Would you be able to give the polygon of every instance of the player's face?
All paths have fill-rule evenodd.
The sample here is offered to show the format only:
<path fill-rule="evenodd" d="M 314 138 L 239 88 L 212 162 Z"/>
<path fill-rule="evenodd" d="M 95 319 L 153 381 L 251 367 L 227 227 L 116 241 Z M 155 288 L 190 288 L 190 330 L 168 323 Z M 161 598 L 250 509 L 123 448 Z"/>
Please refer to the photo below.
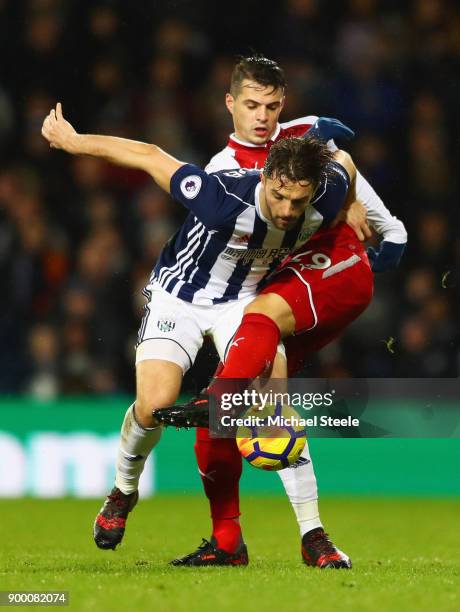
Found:
<path fill-rule="evenodd" d="M 274 226 L 281 230 L 286 231 L 293 229 L 305 211 L 311 200 L 315 191 L 316 186 L 312 183 L 305 181 L 293 182 L 275 177 L 270 178 L 261 174 L 262 188 L 260 192 L 260 201 L 262 212 Z"/>
<path fill-rule="evenodd" d="M 270 86 L 265 86 L 246 78 L 242 83 L 240 91 L 235 98 L 229 92 L 226 96 L 226 105 L 232 115 L 236 137 L 246 142 L 257 145 L 263 145 L 272 137 L 277 127 L 278 119 L 284 103 L 284 93 L 282 89 L 274 89 Z"/>

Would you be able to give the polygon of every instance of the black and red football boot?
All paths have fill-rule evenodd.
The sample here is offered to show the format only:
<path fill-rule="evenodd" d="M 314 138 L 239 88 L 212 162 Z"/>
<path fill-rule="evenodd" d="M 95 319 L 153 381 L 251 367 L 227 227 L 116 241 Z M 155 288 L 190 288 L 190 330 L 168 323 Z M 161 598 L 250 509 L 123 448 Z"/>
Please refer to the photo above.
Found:
<path fill-rule="evenodd" d="M 94 525 L 94 540 L 97 546 L 102 549 L 111 549 L 115 550 L 116 546 L 120 543 L 124 535 L 127 517 L 129 513 L 136 505 L 139 497 L 138 490 L 132 493 L 127 495 L 123 493 L 115 486 L 106 499 L 103 506 L 96 518 Z"/>
<path fill-rule="evenodd" d="M 209 428 L 209 396 L 204 392 L 198 395 L 197 397 L 186 403 L 157 409 L 153 412 L 153 417 L 158 421 L 164 425 L 179 428 L 202 427 Z"/>
<path fill-rule="evenodd" d="M 217 542 L 212 536 L 210 541 L 203 538 L 201 544 L 197 550 L 181 558 L 175 559 L 169 563 L 174 566 L 245 566 L 249 563 L 247 548 L 242 540 L 235 553 L 230 553 L 216 547 Z"/>
<path fill-rule="evenodd" d="M 305 564 L 323 569 L 331 568 L 334 569 L 350 569 L 352 565 L 350 558 L 344 553 L 335 547 L 335 546 L 321 527 L 312 530 L 304 535 L 302 539 L 301 548 L 302 559 Z"/>

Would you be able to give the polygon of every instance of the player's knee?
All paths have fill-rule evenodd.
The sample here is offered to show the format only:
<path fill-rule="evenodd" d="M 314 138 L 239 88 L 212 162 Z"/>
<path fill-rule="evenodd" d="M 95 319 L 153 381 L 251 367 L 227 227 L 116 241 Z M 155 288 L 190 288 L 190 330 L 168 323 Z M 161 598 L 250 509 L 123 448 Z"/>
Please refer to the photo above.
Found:
<path fill-rule="evenodd" d="M 244 310 L 244 314 L 264 314 L 270 317 L 270 312 L 272 309 L 272 299 L 271 294 L 258 295 L 252 302 L 251 302 L 246 306 Z"/>
<path fill-rule="evenodd" d="M 154 423 L 152 415 L 152 411 L 151 404 L 146 397 L 141 397 L 137 396 L 135 404 L 135 414 L 137 422 L 143 427 L 152 427 Z"/>
<path fill-rule="evenodd" d="M 152 412 L 160 408 L 166 407 L 174 404 L 177 399 L 178 395 L 176 391 L 168 389 L 158 389 L 153 392 L 138 392 L 136 399 L 136 415 L 144 419 L 152 416 Z"/>
<path fill-rule="evenodd" d="M 135 411 L 136 417 L 141 425 L 145 427 L 150 427 L 156 424 L 152 416 L 153 411 L 157 409 L 169 406 L 175 403 L 179 394 L 182 380 L 182 370 L 177 364 L 170 362 L 152 361 L 140 361 L 136 367 L 137 386 Z"/>
<path fill-rule="evenodd" d="M 265 315 L 273 321 L 278 327 L 283 336 L 293 333 L 295 326 L 295 319 L 293 315 L 292 310 L 288 303 L 280 296 L 274 293 L 267 293 L 260 295 L 245 307 L 244 314 L 252 314 L 256 313 Z"/>
<path fill-rule="evenodd" d="M 136 418 L 142 427 L 152 427 L 157 425 L 153 415 L 154 411 L 161 408 L 173 405 L 177 399 L 178 395 L 177 390 L 169 388 L 158 388 L 153 391 L 150 389 L 143 391 L 138 389 L 135 405 L 135 410 Z"/>

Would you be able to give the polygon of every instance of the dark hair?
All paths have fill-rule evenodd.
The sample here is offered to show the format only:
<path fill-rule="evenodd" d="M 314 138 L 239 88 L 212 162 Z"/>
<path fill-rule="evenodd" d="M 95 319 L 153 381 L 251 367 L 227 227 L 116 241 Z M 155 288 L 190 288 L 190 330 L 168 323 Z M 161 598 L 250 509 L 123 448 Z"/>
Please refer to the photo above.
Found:
<path fill-rule="evenodd" d="M 313 137 L 304 138 L 294 137 L 288 137 L 280 140 L 271 147 L 264 166 L 263 173 L 266 177 L 277 178 L 294 182 L 305 181 L 318 185 L 323 177 L 329 174 L 330 170 L 328 166 L 334 158 L 334 153 L 328 149 L 327 144 Z"/>
<path fill-rule="evenodd" d="M 264 86 L 272 86 L 274 91 L 280 88 L 284 90 L 287 84 L 283 70 L 275 61 L 271 60 L 260 54 L 256 54 L 249 57 L 241 57 L 233 70 L 231 78 L 230 90 L 231 94 L 235 97 L 240 93 L 241 85 L 244 79 L 248 79 L 256 82 Z"/>

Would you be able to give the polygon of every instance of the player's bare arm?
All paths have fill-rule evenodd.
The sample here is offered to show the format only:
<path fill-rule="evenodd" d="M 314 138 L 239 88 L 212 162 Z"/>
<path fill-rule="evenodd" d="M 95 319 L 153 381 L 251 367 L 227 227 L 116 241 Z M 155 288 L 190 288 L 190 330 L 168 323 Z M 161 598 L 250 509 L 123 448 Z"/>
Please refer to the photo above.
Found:
<path fill-rule="evenodd" d="M 168 154 L 156 145 L 112 136 L 99 135 L 79 134 L 69 122 L 64 118 L 61 103 L 57 103 L 56 108 L 51 110 L 43 122 L 42 134 L 49 143 L 51 148 L 60 149 L 74 155 L 88 155 L 101 158 L 111 163 L 131 168 L 142 170 L 150 174 L 157 184 L 163 189 L 169 193 L 171 176 L 184 164 Z"/>

